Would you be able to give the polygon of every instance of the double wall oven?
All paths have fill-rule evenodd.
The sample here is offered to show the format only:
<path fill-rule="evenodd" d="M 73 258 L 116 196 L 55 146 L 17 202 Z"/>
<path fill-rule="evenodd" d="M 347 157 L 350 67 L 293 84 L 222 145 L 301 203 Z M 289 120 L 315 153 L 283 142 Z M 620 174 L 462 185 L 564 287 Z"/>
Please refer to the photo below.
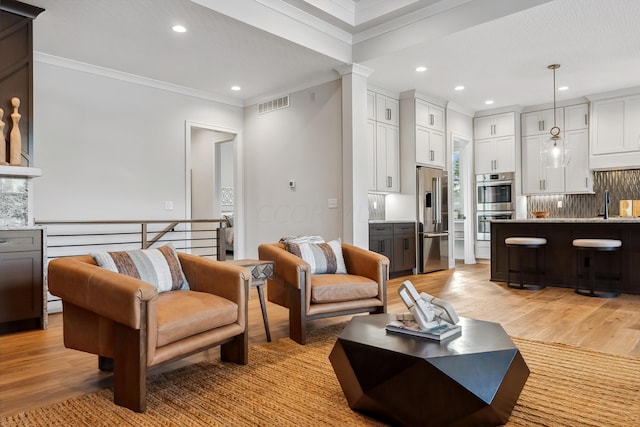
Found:
<path fill-rule="evenodd" d="M 476 176 L 476 199 L 477 203 L 476 210 L 476 237 L 478 241 L 486 241 L 490 240 L 490 221 L 498 219 L 513 219 L 515 216 L 515 173 L 502 173 L 500 174 L 485 174 Z"/>

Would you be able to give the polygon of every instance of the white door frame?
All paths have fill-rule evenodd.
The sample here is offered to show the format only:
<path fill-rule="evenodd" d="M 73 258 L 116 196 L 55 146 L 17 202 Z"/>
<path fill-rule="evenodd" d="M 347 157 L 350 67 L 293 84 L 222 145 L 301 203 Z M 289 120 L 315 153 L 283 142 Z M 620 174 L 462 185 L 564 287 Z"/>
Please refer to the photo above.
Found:
<path fill-rule="evenodd" d="M 455 149 L 455 141 L 460 141 L 464 143 L 460 151 L 460 161 L 461 181 L 463 190 L 464 222 L 464 264 L 476 264 L 475 249 L 474 211 L 473 207 L 474 199 L 474 188 L 472 164 L 473 154 L 472 148 L 473 146 L 471 137 L 465 136 L 451 132 L 451 142 L 452 154 Z M 451 166 L 451 177 L 453 174 L 453 154 L 450 158 Z M 452 234 L 452 240 L 456 239 Z"/>
<path fill-rule="evenodd" d="M 235 138 L 232 141 L 233 146 L 234 202 L 234 258 L 239 259 L 244 257 L 245 252 L 244 231 L 245 233 L 244 216 L 244 195 L 243 166 L 241 160 L 243 157 L 243 148 L 242 135 L 239 129 L 232 128 L 211 124 L 186 120 L 185 125 L 185 193 L 186 219 L 191 219 L 191 134 L 192 128 L 198 128 L 234 134 Z"/>

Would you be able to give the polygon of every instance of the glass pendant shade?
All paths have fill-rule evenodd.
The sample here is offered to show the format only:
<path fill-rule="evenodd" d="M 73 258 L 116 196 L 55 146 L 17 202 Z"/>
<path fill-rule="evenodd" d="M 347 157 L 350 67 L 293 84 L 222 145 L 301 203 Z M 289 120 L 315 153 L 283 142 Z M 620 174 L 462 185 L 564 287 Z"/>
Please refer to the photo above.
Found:
<path fill-rule="evenodd" d="M 559 136 L 550 135 L 544 139 L 541 149 L 541 156 L 543 164 L 546 168 L 558 168 L 567 167 L 571 159 L 571 150 L 569 141 Z"/>

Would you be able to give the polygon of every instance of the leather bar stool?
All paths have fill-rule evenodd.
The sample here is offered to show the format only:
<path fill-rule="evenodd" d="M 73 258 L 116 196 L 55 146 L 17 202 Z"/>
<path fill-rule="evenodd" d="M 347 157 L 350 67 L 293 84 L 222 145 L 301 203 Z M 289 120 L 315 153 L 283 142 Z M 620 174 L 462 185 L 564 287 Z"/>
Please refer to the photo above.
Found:
<path fill-rule="evenodd" d="M 530 290 L 538 290 L 542 289 L 546 286 L 540 282 L 540 278 L 544 273 L 544 253 L 543 256 L 543 265 L 540 269 L 538 249 L 543 249 L 547 242 L 546 238 L 530 237 L 510 237 L 505 239 L 505 243 L 508 249 L 508 267 L 507 286 L 511 288 Z M 523 265 L 524 255 L 529 248 L 533 253 L 536 258 L 535 266 L 535 270 L 525 270 Z M 511 250 L 517 248 L 519 259 L 518 269 L 512 269 L 511 264 Z M 524 278 L 525 274 L 535 275 L 537 279 L 536 284 L 528 283 L 524 283 Z M 511 273 L 518 273 L 519 277 L 519 284 L 511 284 Z"/>
<path fill-rule="evenodd" d="M 613 275 L 596 274 L 596 254 L 603 252 L 616 252 L 620 250 L 622 246 L 621 240 L 607 239 L 574 239 L 573 244 L 577 251 L 576 258 L 576 284 L 575 293 L 581 295 L 593 297 L 610 298 L 619 296 L 621 292 L 620 287 L 620 274 Z M 615 283 L 615 289 L 596 289 L 597 282 L 602 283 L 604 282 Z M 585 278 L 587 282 L 586 287 L 581 287 L 581 282 Z"/>

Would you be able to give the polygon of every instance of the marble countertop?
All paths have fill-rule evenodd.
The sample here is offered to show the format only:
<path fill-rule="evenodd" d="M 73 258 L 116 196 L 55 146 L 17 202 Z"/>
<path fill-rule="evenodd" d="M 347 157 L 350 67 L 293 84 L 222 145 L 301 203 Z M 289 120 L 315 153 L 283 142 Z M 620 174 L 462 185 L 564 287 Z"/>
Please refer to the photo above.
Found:
<path fill-rule="evenodd" d="M 42 230 L 46 228 L 43 226 L 36 225 L 32 225 L 30 226 L 0 226 L 0 231 L 11 231 L 30 230 Z"/>
<path fill-rule="evenodd" d="M 607 220 L 602 217 L 582 218 L 532 218 L 522 219 L 500 220 L 491 220 L 491 222 L 500 223 L 640 223 L 640 217 L 620 217 L 616 216 L 612 217 L 610 216 Z"/>
<path fill-rule="evenodd" d="M 368 222 L 371 224 L 376 224 L 395 223 L 416 223 L 416 221 L 414 220 L 369 220 Z"/>

